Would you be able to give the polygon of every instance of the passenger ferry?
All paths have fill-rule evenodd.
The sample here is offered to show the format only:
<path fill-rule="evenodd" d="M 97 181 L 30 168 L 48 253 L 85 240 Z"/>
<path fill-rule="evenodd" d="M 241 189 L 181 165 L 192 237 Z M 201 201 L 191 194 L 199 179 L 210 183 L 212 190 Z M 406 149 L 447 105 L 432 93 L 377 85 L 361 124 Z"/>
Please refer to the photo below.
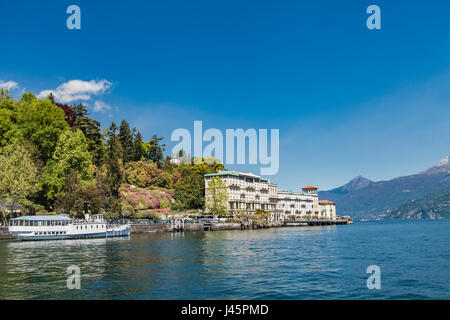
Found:
<path fill-rule="evenodd" d="M 12 235 L 20 240 L 50 240 L 73 239 L 99 238 L 123 236 L 128 236 L 130 233 L 130 224 L 120 225 L 109 225 L 105 222 L 102 214 L 93 215 L 91 220 L 90 216 L 85 214 L 85 219 L 73 219 L 64 213 L 59 215 L 25 216 L 9 220 L 9 230 Z"/>

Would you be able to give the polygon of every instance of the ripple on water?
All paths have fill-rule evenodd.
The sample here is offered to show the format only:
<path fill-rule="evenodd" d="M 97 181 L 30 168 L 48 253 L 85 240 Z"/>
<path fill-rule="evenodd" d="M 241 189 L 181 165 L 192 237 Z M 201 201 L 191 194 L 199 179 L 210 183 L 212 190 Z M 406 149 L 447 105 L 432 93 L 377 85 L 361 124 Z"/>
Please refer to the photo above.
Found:
<path fill-rule="evenodd" d="M 414 222 L 376 222 L 356 223 L 350 226 L 307 228 L 282 228 L 262 230 L 184 233 L 175 235 L 165 233 L 137 235 L 127 239 L 105 239 L 35 242 L 0 242 L 0 299 L 280 299 L 450 299 L 450 269 L 449 238 L 450 220 L 442 220 L 437 223 L 424 221 Z M 66 289 L 66 268 L 73 264 L 80 266 L 82 277 L 82 290 L 75 291 Z M 368 290 L 366 284 L 367 277 L 366 268 L 373 264 L 381 267 L 382 290 Z"/>

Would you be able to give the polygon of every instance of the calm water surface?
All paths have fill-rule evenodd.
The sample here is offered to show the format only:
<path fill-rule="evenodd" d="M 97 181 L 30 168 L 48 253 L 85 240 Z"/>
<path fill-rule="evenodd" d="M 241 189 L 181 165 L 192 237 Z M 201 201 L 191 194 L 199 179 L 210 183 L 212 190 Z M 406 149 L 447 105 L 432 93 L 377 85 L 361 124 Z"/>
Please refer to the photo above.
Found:
<path fill-rule="evenodd" d="M 33 242 L 0 242 L 0 299 L 450 299 L 450 219 L 433 221 L 393 221 L 363 222 L 342 226 L 284 228 L 243 231 L 193 232 L 181 234 L 160 233 L 130 236 L 130 238 Z M 366 268 L 370 265 L 378 265 L 381 269 L 381 290 L 368 290 L 366 286 Z M 66 286 L 67 275 L 66 268 L 71 265 L 78 265 L 81 270 L 81 290 L 69 290 Z"/>

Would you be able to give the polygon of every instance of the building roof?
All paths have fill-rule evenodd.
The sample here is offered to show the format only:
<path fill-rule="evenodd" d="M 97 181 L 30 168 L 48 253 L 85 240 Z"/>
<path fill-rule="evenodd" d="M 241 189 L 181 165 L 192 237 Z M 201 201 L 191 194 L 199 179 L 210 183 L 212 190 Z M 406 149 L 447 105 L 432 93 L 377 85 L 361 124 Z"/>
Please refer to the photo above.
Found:
<path fill-rule="evenodd" d="M 239 176 L 238 174 L 230 171 L 231 172 L 221 172 L 223 171 L 216 173 L 207 174 L 203 175 L 206 177 L 217 176 Z"/>
<path fill-rule="evenodd" d="M 330 204 L 334 205 L 337 203 L 327 200 L 319 200 L 319 204 Z"/>
<path fill-rule="evenodd" d="M 220 171 L 216 173 L 206 174 L 205 173 L 204 177 L 223 176 L 234 176 L 238 177 L 240 176 L 247 177 L 251 178 L 258 179 L 262 182 L 269 182 L 269 180 L 264 178 L 262 178 L 259 176 L 250 172 L 246 172 L 230 171 Z"/>
<path fill-rule="evenodd" d="M 301 188 L 304 189 L 319 189 L 317 187 L 309 185 L 306 186 Z"/>
<path fill-rule="evenodd" d="M 24 216 L 12 219 L 12 220 L 29 221 L 71 221 L 71 219 L 69 216 L 65 215 L 37 215 L 35 216 Z"/>

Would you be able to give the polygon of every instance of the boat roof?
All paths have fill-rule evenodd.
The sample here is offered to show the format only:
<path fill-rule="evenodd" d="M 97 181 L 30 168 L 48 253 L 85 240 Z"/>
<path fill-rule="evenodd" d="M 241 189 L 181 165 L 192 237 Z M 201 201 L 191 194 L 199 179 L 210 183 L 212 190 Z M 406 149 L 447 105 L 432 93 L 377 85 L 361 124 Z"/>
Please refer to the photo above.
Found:
<path fill-rule="evenodd" d="M 24 216 L 12 219 L 12 220 L 31 221 L 70 221 L 72 220 L 69 216 L 65 215 L 37 215 L 35 216 Z"/>

